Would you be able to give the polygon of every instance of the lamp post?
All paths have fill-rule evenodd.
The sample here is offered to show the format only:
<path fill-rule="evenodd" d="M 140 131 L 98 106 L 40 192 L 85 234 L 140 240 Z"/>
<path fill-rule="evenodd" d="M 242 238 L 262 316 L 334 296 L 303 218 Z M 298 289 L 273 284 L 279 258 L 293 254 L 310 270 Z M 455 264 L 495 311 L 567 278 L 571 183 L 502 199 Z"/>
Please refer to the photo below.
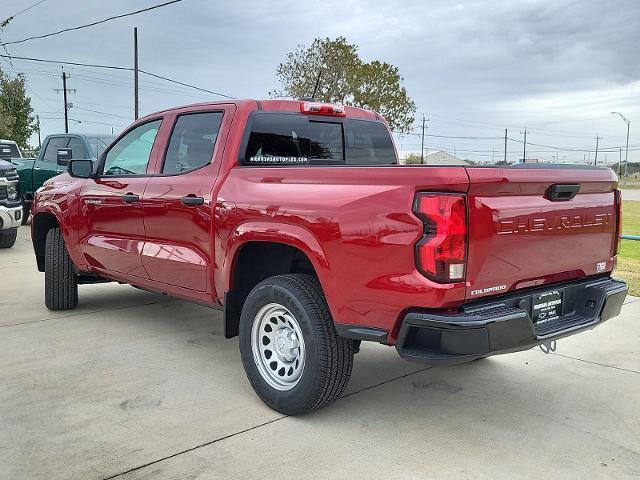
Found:
<path fill-rule="evenodd" d="M 612 115 L 617 115 L 626 123 L 627 127 L 626 145 L 625 160 L 625 177 L 627 177 L 628 173 L 628 153 L 629 141 L 630 121 L 626 117 L 619 112 L 611 112 Z"/>

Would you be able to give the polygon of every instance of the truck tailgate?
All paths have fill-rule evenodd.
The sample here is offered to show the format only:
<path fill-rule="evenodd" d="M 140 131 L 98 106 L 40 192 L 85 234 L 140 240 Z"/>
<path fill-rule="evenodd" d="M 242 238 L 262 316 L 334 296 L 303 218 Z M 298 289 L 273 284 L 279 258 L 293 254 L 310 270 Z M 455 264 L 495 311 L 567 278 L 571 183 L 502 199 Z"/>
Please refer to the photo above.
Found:
<path fill-rule="evenodd" d="M 544 168 L 523 166 L 513 168 L 467 168 L 470 184 L 468 195 L 469 215 L 469 242 L 466 298 L 470 300 L 520 289 L 610 272 L 614 268 L 617 214 L 615 189 L 617 180 L 611 169 L 556 167 Z M 555 185 L 579 185 L 579 192 L 569 200 L 552 200 L 552 192 L 564 189 Z"/>

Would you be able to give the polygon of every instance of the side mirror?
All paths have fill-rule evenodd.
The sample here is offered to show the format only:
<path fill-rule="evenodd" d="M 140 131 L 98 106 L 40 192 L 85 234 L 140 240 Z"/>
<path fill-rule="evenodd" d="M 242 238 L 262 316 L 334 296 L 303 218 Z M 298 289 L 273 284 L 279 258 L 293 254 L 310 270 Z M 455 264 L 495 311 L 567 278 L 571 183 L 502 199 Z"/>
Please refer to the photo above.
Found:
<path fill-rule="evenodd" d="M 69 160 L 67 166 L 67 170 L 70 176 L 76 178 L 91 178 L 93 173 L 93 162 L 90 160 Z"/>
<path fill-rule="evenodd" d="M 57 164 L 63 166 L 68 165 L 69 160 L 71 160 L 72 156 L 72 149 L 68 148 L 62 148 L 57 150 Z"/>

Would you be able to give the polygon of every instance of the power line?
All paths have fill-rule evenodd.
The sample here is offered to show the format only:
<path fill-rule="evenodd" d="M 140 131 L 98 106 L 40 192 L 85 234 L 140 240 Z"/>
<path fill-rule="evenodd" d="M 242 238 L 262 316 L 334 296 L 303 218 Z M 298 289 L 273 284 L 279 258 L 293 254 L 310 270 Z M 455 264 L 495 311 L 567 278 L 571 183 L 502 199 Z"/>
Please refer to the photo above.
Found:
<path fill-rule="evenodd" d="M 78 62 L 52 60 L 29 57 L 12 56 L 5 54 L 0 54 L 0 58 L 14 59 L 44 63 L 78 66 L 86 67 L 107 69 L 123 71 L 133 71 L 134 68 L 101 64 L 93 64 Z M 140 69 L 139 72 L 149 76 L 164 80 L 165 81 L 208 93 L 226 98 L 233 99 L 234 97 L 210 90 L 163 76 L 144 70 Z"/>
<path fill-rule="evenodd" d="M 78 105 L 74 104 L 73 108 L 79 110 L 81 110 L 98 114 L 110 116 L 118 118 L 126 119 L 128 120 L 132 118 L 130 117 L 129 117 L 121 115 L 109 113 L 91 109 L 86 108 L 77 106 Z"/>
<path fill-rule="evenodd" d="M 73 27 L 63 29 L 55 32 L 29 37 L 19 40 L 0 43 L 4 46 L 22 43 L 32 40 L 46 38 L 71 31 L 74 31 L 90 27 L 110 21 L 138 14 L 159 8 L 183 1 L 184 0 L 172 0 L 167 2 L 131 12 L 110 17 L 97 21 Z"/>
<path fill-rule="evenodd" d="M 43 3 L 48 0 L 41 0 L 33 4 L 6 18 L 4 21 L 0 22 L 0 26 L 5 26 L 13 19 L 17 16 L 28 11 L 29 10 Z"/>

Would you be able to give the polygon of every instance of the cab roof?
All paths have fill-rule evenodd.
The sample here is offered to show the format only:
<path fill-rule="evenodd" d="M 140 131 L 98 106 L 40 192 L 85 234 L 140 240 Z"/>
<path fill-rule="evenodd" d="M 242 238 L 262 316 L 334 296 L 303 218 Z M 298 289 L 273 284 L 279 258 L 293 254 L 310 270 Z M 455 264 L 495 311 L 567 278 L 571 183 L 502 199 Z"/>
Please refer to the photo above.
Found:
<path fill-rule="evenodd" d="M 265 111 L 296 112 L 304 114 L 303 107 L 306 104 L 319 104 L 328 106 L 335 105 L 329 103 L 321 102 L 311 99 L 296 100 L 270 99 L 266 100 L 246 99 L 241 99 L 237 100 L 225 100 L 209 102 L 204 102 L 174 107 L 146 115 L 144 118 L 159 114 L 180 110 L 187 108 L 212 106 L 219 105 L 235 105 L 239 108 L 255 109 Z M 376 112 L 357 107 L 340 105 L 339 107 L 344 109 L 344 115 L 339 115 L 349 118 L 353 118 L 369 120 L 384 120 L 384 118 Z"/>

